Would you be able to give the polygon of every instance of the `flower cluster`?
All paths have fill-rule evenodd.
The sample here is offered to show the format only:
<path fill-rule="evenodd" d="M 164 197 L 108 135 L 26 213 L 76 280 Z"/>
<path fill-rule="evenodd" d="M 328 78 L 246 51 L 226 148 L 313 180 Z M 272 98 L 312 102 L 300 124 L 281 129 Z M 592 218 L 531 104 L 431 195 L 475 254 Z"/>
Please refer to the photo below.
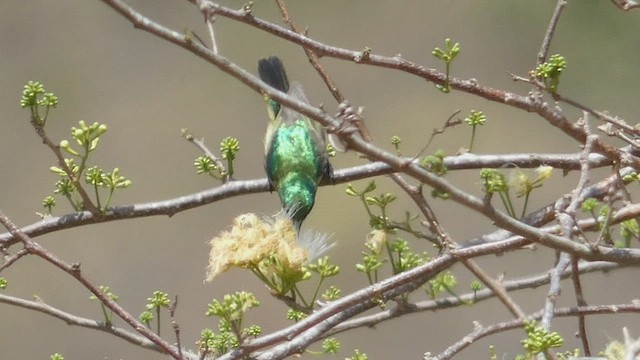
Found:
<path fill-rule="evenodd" d="M 261 274 L 267 277 L 303 272 L 303 268 L 309 261 L 318 256 L 329 248 L 327 242 L 328 236 L 321 233 L 308 232 L 298 235 L 294 225 L 288 216 L 262 217 L 252 213 L 248 213 L 235 217 L 232 227 L 210 240 L 211 250 L 206 280 L 210 281 L 220 274 L 233 267 L 245 268 Z"/>

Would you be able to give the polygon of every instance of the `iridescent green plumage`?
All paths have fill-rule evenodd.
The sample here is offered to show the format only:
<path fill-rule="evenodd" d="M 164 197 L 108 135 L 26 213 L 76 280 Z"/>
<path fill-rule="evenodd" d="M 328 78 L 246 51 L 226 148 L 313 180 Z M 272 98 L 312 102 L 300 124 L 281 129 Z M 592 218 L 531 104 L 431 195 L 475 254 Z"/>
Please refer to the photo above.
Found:
<path fill-rule="evenodd" d="M 284 210 L 289 213 L 298 228 L 314 206 L 316 191 L 318 186 L 321 182 L 330 180 L 332 173 L 331 167 L 326 153 L 324 129 L 316 122 L 297 112 L 281 105 L 272 99 L 267 97 L 267 108 L 269 115 L 269 123 L 265 139 L 265 168 L 271 187 L 278 192 Z M 308 103 L 300 84 L 295 81 L 290 85 L 282 63 L 278 57 L 272 56 L 268 58 L 259 60 L 258 67 L 260 78 L 269 85 L 304 103 Z"/>

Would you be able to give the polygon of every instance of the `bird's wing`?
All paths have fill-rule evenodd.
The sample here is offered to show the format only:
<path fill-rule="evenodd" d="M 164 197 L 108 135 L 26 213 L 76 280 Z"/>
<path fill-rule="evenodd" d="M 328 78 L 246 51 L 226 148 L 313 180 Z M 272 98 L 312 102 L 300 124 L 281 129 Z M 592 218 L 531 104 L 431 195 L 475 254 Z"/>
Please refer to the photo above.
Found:
<path fill-rule="evenodd" d="M 310 127 L 313 129 L 319 129 L 322 127 L 318 123 L 309 119 L 305 116 L 294 110 L 290 109 L 286 107 L 283 107 L 280 112 L 280 116 L 285 123 L 289 123 L 304 119 L 309 122 Z M 289 90 L 287 94 L 297 100 L 306 104 L 310 104 L 303 90 L 302 86 L 298 81 L 292 82 Z"/>
<path fill-rule="evenodd" d="M 305 121 L 312 134 L 313 141 L 316 143 L 317 155 L 321 160 L 322 168 L 323 168 L 320 183 L 333 184 L 333 170 L 328 158 L 326 151 L 326 132 L 324 127 L 316 121 L 310 119 L 306 116 L 286 107 L 282 107 L 280 115 L 278 119 L 290 123 L 299 120 Z M 295 81 L 291 83 L 288 95 L 306 104 L 310 104 L 300 83 Z"/>

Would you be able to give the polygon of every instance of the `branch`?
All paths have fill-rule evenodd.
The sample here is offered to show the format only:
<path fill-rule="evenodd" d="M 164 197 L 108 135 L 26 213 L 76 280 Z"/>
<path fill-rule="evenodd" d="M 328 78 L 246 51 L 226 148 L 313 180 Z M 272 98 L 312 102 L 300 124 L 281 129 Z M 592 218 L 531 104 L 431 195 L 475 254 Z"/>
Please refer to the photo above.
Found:
<path fill-rule="evenodd" d="M 387 300 L 416 289 L 434 276 L 462 259 L 495 254 L 498 248 L 504 251 L 516 249 L 532 242 L 518 237 L 498 243 L 486 244 L 463 249 L 454 249 L 430 262 L 386 279 L 369 287 L 359 290 L 331 303 L 303 320 L 284 329 L 248 342 L 245 346 L 223 356 L 220 360 L 237 359 L 269 346 L 273 346 L 268 352 L 256 358 L 263 359 L 280 358 L 297 353 L 311 342 L 316 341 L 323 337 L 322 333 L 328 331 L 342 322 L 373 307 L 379 306 L 377 299 Z"/>
<path fill-rule="evenodd" d="M 180 353 L 177 349 L 149 329 L 137 319 L 130 314 L 123 308 L 92 283 L 81 273 L 80 264 L 69 264 L 63 261 L 47 250 L 35 242 L 28 236 L 19 230 L 5 214 L 0 211 L 0 221 L 14 237 L 23 243 L 28 252 L 37 256 L 45 260 L 74 278 L 101 301 L 105 306 L 111 310 L 138 332 L 155 344 L 163 352 L 169 354 L 175 359 L 180 359 L 179 355 Z"/>
<path fill-rule="evenodd" d="M 273 346 L 268 352 L 260 355 L 254 355 L 256 359 L 282 358 L 299 352 L 311 342 L 318 340 L 322 334 L 347 319 L 374 307 L 379 306 L 379 298 L 385 301 L 414 290 L 439 273 L 452 265 L 457 261 L 456 257 L 449 255 L 443 255 L 428 263 L 391 277 L 360 290 L 354 292 L 329 304 L 297 323 L 286 328 L 248 342 L 240 348 L 233 351 L 219 358 L 219 360 L 235 359 L 245 357 L 258 350 L 269 346 Z"/>
<path fill-rule="evenodd" d="M 560 253 L 556 266 L 549 272 L 550 284 L 548 292 L 545 300 L 545 304 L 542 317 L 541 318 L 540 326 L 550 333 L 551 329 L 551 321 L 555 312 L 556 306 L 556 302 L 560 296 L 561 290 L 561 278 L 560 274 L 565 272 L 571 261 L 571 257 L 566 253 Z"/>
<path fill-rule="evenodd" d="M 543 233 L 536 229 L 511 218 L 484 201 L 460 190 L 449 183 L 413 163 L 407 164 L 402 158 L 364 141 L 353 132 L 338 134 L 348 147 L 363 154 L 370 159 L 384 162 L 397 172 L 402 172 L 426 184 L 451 195 L 451 199 L 486 216 L 494 222 L 497 226 L 537 241 L 546 246 L 571 253 L 579 257 L 591 260 L 640 263 L 640 250 L 632 249 L 613 249 L 606 247 L 591 248 L 556 235 Z M 329 129 L 341 129 L 341 121 L 327 114 L 323 110 L 300 101 L 270 87 L 245 70 L 189 38 L 154 23 L 120 0 L 102 0 L 135 24 L 133 25 L 185 48 L 216 66 L 221 70 L 233 76 L 253 90 L 267 95 L 276 101 L 317 121 Z M 462 81 L 450 78 L 450 85 L 463 91 L 467 91 L 493 101 L 497 101 L 537 113 L 551 123 L 581 143 L 586 142 L 586 135 L 583 128 L 570 122 L 557 107 L 552 107 L 538 98 L 525 97 L 493 89 L 480 87 L 476 81 Z M 215 4 L 203 1 L 207 5 L 203 10 L 209 16 L 217 14 L 241 20 L 249 24 L 263 26 L 274 29 L 292 39 L 303 40 L 305 46 L 312 41 L 295 33 L 260 20 L 256 19 L 246 7 L 239 11 L 228 9 Z M 364 57 L 366 63 L 390 67 L 394 66 L 400 69 L 411 70 L 435 80 L 444 76 L 397 58 L 387 58 L 375 55 Z M 633 165 L 640 170 L 640 160 L 614 147 L 595 141 L 594 149 L 624 165 Z M 341 50 L 344 55 L 354 53 Z M 318 52 L 322 53 L 321 49 L 313 48 Z"/>
<path fill-rule="evenodd" d="M 392 174 L 392 178 L 410 197 L 423 214 L 427 220 L 428 225 L 433 233 L 438 235 L 442 247 L 450 246 L 459 247 L 444 229 L 424 197 L 420 189 L 411 185 L 403 178 L 398 174 Z M 470 259 L 461 259 L 461 263 L 483 283 L 488 288 L 492 291 L 511 313 L 517 318 L 523 318 L 525 314 L 520 307 L 509 295 L 503 285 L 493 279 L 474 261 Z"/>
<path fill-rule="evenodd" d="M 0 303 L 8 304 L 42 313 L 64 321 L 68 325 L 82 327 L 104 332 L 114 335 L 130 343 L 143 347 L 143 348 L 159 352 L 163 352 L 158 346 L 146 338 L 139 335 L 111 325 L 91 319 L 82 317 L 69 313 L 47 304 L 41 300 L 35 301 L 31 301 L 11 296 L 0 294 Z"/>
<path fill-rule="evenodd" d="M 20 228 L 24 233 L 31 237 L 35 237 L 55 231 L 91 224 L 159 215 L 172 216 L 178 213 L 219 201 L 238 196 L 265 192 L 269 191 L 267 178 L 229 182 L 214 188 L 176 198 L 154 202 L 117 206 L 108 209 L 98 217 L 87 211 L 55 217 L 47 217 L 36 223 Z M 444 164 L 451 170 L 461 170 L 478 169 L 486 167 L 504 167 L 511 166 L 521 168 L 531 168 L 546 164 L 565 170 L 580 169 L 580 154 L 523 154 L 501 155 L 466 155 L 444 158 Z M 380 161 L 368 164 L 339 170 L 334 172 L 335 184 L 344 183 L 392 173 L 393 169 Z M 600 155 L 592 155 L 590 159 L 592 167 L 610 166 L 611 161 Z M 18 242 L 10 233 L 2 233 L 0 237 L 0 248 L 6 248 Z"/>
<path fill-rule="evenodd" d="M 381 162 L 358 167 L 363 173 L 350 173 L 346 168 L 343 180 L 364 178 L 389 173 L 402 172 L 424 184 L 449 193 L 454 201 L 483 215 L 498 226 L 520 236 L 497 241 L 486 242 L 458 249 L 454 249 L 429 263 L 385 280 L 330 304 L 298 323 L 275 333 L 258 338 L 222 358 L 252 357 L 263 359 L 288 356 L 300 351 L 338 326 L 342 322 L 378 305 L 378 299 L 388 300 L 417 288 L 434 275 L 459 261 L 479 256 L 512 250 L 537 242 L 566 253 L 572 257 L 593 260 L 604 259 L 621 264 L 640 264 L 640 249 L 614 249 L 604 246 L 590 246 L 573 241 L 570 232 L 549 231 L 511 218 L 492 206 L 490 202 L 465 192 L 422 168 L 417 161 L 399 157 L 365 141 L 352 133 L 341 133 L 341 138 L 353 149 L 369 158 Z M 265 179 L 229 183 L 214 189 L 165 201 L 110 208 L 104 216 L 85 212 L 49 219 L 24 229 L 34 236 L 56 230 L 92 223 L 155 215 L 169 215 L 233 196 L 261 192 L 269 190 Z M 329 129 L 340 129 L 344 119 L 326 114 L 323 110 L 298 101 L 269 87 L 254 76 L 219 54 L 192 40 L 192 36 L 178 33 L 151 21 L 120 0 L 102 0 L 132 22 L 136 28 L 142 29 L 184 48 L 218 67 L 260 94 L 265 94 L 286 106 L 314 119 Z M 398 57 L 387 57 L 328 46 L 254 17 L 246 6 L 241 10 L 232 10 L 205 0 L 191 0 L 205 13 L 209 29 L 213 35 L 213 18 L 218 14 L 256 27 L 303 46 L 309 53 L 317 57 L 328 56 L 364 64 L 394 69 L 415 75 L 440 85 L 445 81 L 445 75 Z M 478 85 L 477 81 L 449 78 L 448 83 L 452 89 L 464 92 L 538 114 L 581 144 L 587 143 L 589 134 L 585 129 L 569 120 L 558 106 L 544 102 L 539 96 L 525 96 Z M 77 278 L 110 308 L 117 309 L 117 304 L 113 303 L 81 276 L 79 268 L 64 263 L 47 252 L 0 214 L 0 218 L 9 230 L 9 234 L 0 234 L 0 248 L 5 248 L 18 241 L 24 243 L 29 252 L 38 255 Z M 592 149 L 604 155 L 585 154 L 589 161 L 589 168 L 615 163 L 640 168 L 640 160 L 626 148 L 616 148 L 595 138 L 591 142 Z M 640 210 L 640 205 L 631 204 L 611 216 L 612 222 Z M 564 0 L 560 0 L 543 48 L 545 55 Z M 175 347 L 153 338 L 155 344 L 174 357 L 182 357 Z M 451 158 L 452 163 L 463 163 L 471 156 L 479 166 L 481 157 L 470 155 Z M 578 160 L 571 165 L 562 164 L 575 170 L 586 165 Z M 495 160 L 505 166 L 512 165 L 499 155 Z M 277 345 L 267 352 L 258 352 L 271 345 Z M 522 162 L 536 162 L 528 156 Z M 589 222 L 575 222 L 578 227 Z M 594 307 L 580 307 L 582 311 Z M 558 268 L 558 277 L 564 269 Z M 124 312 L 124 321 L 130 321 Z M 136 323 L 132 321 L 132 325 L 139 331 Z M 558 160 L 565 163 L 566 157 Z M 491 162 L 486 156 L 483 161 Z"/>
<path fill-rule="evenodd" d="M 632 9 L 640 8 L 640 3 L 636 0 L 611 0 L 617 7 L 625 11 L 634 10 Z"/>
<path fill-rule="evenodd" d="M 489 326 L 479 326 L 472 332 L 466 335 L 462 340 L 451 346 L 437 356 L 424 358 L 430 360 L 443 360 L 450 359 L 456 354 L 473 343 L 480 339 L 490 335 L 516 329 L 522 329 L 524 324 L 524 320 L 513 320 Z M 553 315 L 557 317 L 571 317 L 578 316 L 612 314 L 635 313 L 640 313 L 640 305 L 624 304 L 614 304 L 610 305 L 595 305 L 583 307 L 565 308 L 556 309 Z M 542 311 L 529 315 L 528 319 L 534 319 L 539 320 L 542 316 Z"/>
<path fill-rule="evenodd" d="M 574 256 L 572 259 L 571 277 L 574 287 L 574 291 L 577 303 L 577 306 L 583 307 L 588 305 L 584 297 L 584 296 L 581 284 L 579 266 L 578 261 Z M 587 356 L 591 356 L 591 352 L 587 335 L 586 330 L 586 321 L 585 317 L 581 315 L 582 316 L 578 316 L 578 335 L 581 341 L 584 355 Z"/>
<path fill-rule="evenodd" d="M 411 74 L 440 85 L 444 84 L 447 78 L 444 74 L 409 61 L 398 56 L 389 57 L 368 53 L 364 57 L 362 51 L 354 51 L 327 45 L 279 26 L 257 18 L 245 9 L 239 10 L 234 10 L 206 0 L 197 0 L 200 5 L 200 10 L 209 16 L 216 14 L 247 24 L 288 41 L 302 46 L 306 49 L 311 49 L 319 57 L 327 56 L 353 62 L 359 64 L 364 64 L 397 70 Z M 478 96 L 487 100 L 497 102 L 529 112 L 534 112 L 581 144 L 585 142 L 586 135 L 582 130 L 580 126 L 576 126 L 566 118 L 561 109 L 544 102 L 540 97 L 524 96 L 501 90 L 480 86 L 476 79 L 463 80 L 448 76 L 448 82 L 450 88 Z M 633 166 L 640 170 L 640 159 L 634 156 L 630 156 L 612 146 L 597 140 L 594 150 L 626 166 Z M 128 12 L 116 9 L 120 12 L 130 14 L 126 16 L 138 26 L 159 36 L 164 37 L 166 33 L 156 33 L 159 26 L 149 27 L 142 26 L 150 21 L 139 14 L 133 16 Z M 293 107 L 289 102 L 283 101 L 284 104 L 328 126 L 330 122 L 327 118 L 326 122 L 304 111 L 297 107 Z M 216 61 L 198 51 L 190 50 L 208 61 L 217 65 Z M 124 4 L 120 1 L 103 0 L 112 6 L 120 7 Z M 267 91 L 262 91 L 278 101 L 282 100 Z M 243 79 L 238 78 L 256 91 L 257 89 Z M 224 71 L 230 73 L 227 69 L 220 67 Z M 194 4 L 196 0 L 188 0 Z"/>
<path fill-rule="evenodd" d="M 363 316 L 343 323 L 337 326 L 325 335 L 327 337 L 343 332 L 357 328 L 365 327 L 372 328 L 382 322 L 409 314 L 420 312 L 434 311 L 461 306 L 468 306 L 469 303 L 477 303 L 495 297 L 491 289 L 485 288 L 474 293 L 470 293 L 459 296 L 451 296 L 443 298 L 418 302 L 411 306 L 399 307 L 379 312 L 375 314 Z M 536 274 L 523 279 L 504 281 L 503 286 L 508 292 L 539 287 L 549 283 L 549 278 L 548 273 Z M 579 273 L 584 274 L 594 272 L 608 272 L 622 267 L 618 264 L 603 262 L 584 262 L 579 265 Z M 566 270 L 560 275 L 564 279 L 573 275 L 572 271 Z"/>
<path fill-rule="evenodd" d="M 555 32 L 562 11 L 566 5 L 566 0 L 558 0 L 557 4 L 551 19 L 538 55 L 536 65 L 539 65 L 546 61 L 551 41 Z"/>
<path fill-rule="evenodd" d="M 63 170 L 78 192 L 83 202 L 82 207 L 95 216 L 100 216 L 100 211 L 93 202 L 82 186 L 76 174 L 74 174 L 65 161 L 65 158 L 60 149 L 59 145 L 55 144 L 48 136 L 45 131 L 43 125 L 32 121 L 32 124 L 36 132 L 46 146 L 54 153 L 59 167 Z"/>

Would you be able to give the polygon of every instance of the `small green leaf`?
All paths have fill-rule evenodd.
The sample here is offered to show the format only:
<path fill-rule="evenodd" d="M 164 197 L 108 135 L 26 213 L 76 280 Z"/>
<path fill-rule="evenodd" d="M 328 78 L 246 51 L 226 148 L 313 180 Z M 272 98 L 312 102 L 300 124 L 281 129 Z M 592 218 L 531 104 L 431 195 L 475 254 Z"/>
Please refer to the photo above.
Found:
<path fill-rule="evenodd" d="M 326 301 L 333 301 L 339 299 L 341 295 L 341 290 L 338 288 L 332 285 L 322 294 L 322 298 Z"/>
<path fill-rule="evenodd" d="M 338 353 L 340 349 L 340 343 L 337 339 L 333 338 L 328 338 L 323 341 L 322 347 L 323 349 L 323 353 L 327 354 L 334 355 Z"/>
<path fill-rule="evenodd" d="M 159 291 L 154 291 L 153 296 L 147 299 L 148 303 L 144 306 L 148 310 L 152 310 L 164 307 L 165 308 L 169 307 L 171 301 L 168 297 L 167 293 Z"/>
<path fill-rule="evenodd" d="M 37 105 L 38 101 L 37 96 L 45 92 L 43 85 L 39 82 L 29 81 L 24 87 L 20 103 L 22 108 L 33 106 Z"/>
<path fill-rule="evenodd" d="M 473 126 L 482 125 L 486 122 L 486 115 L 481 111 L 479 111 L 471 110 L 471 114 L 463 120 L 466 122 L 466 123 Z"/>
<path fill-rule="evenodd" d="M 148 326 L 150 325 L 151 321 L 153 321 L 154 317 L 154 313 L 148 310 L 144 310 L 139 316 L 139 320 L 144 324 Z"/>
<path fill-rule="evenodd" d="M 346 188 L 345 191 L 348 195 L 356 197 L 361 195 L 354 189 L 352 184 L 350 183 L 348 183 Z"/>
<path fill-rule="evenodd" d="M 239 141 L 235 138 L 231 137 L 227 137 L 222 140 L 220 149 L 222 154 L 222 158 L 228 160 L 234 160 L 238 151 L 240 150 Z"/>
<path fill-rule="evenodd" d="M 376 188 L 376 184 L 373 180 L 369 182 L 367 186 L 363 191 L 363 193 L 368 193 L 374 191 Z"/>
<path fill-rule="evenodd" d="M 566 59 L 562 56 L 558 54 L 553 54 L 549 59 L 549 60 L 539 65 L 536 69 L 536 75 L 543 78 L 549 90 L 553 93 L 556 93 L 559 83 L 560 76 L 567 66 Z"/>
<path fill-rule="evenodd" d="M 357 349 L 355 349 L 354 354 L 352 357 L 345 358 L 345 360 L 368 360 L 368 356 L 364 353 L 362 353 Z"/>
<path fill-rule="evenodd" d="M 217 170 L 218 170 L 218 168 L 213 160 L 208 156 L 200 156 L 194 160 L 194 165 L 196 168 L 198 176 L 200 174 L 208 174 L 213 175 L 212 173 Z"/>
<path fill-rule="evenodd" d="M 593 212 L 599 205 L 600 204 L 598 200 L 594 198 L 589 198 L 585 200 L 581 206 L 581 209 L 586 212 Z"/>
<path fill-rule="evenodd" d="M 307 317 L 308 315 L 305 313 L 304 312 L 291 309 L 290 308 L 287 312 L 287 316 L 286 314 L 287 319 L 297 322 Z"/>

